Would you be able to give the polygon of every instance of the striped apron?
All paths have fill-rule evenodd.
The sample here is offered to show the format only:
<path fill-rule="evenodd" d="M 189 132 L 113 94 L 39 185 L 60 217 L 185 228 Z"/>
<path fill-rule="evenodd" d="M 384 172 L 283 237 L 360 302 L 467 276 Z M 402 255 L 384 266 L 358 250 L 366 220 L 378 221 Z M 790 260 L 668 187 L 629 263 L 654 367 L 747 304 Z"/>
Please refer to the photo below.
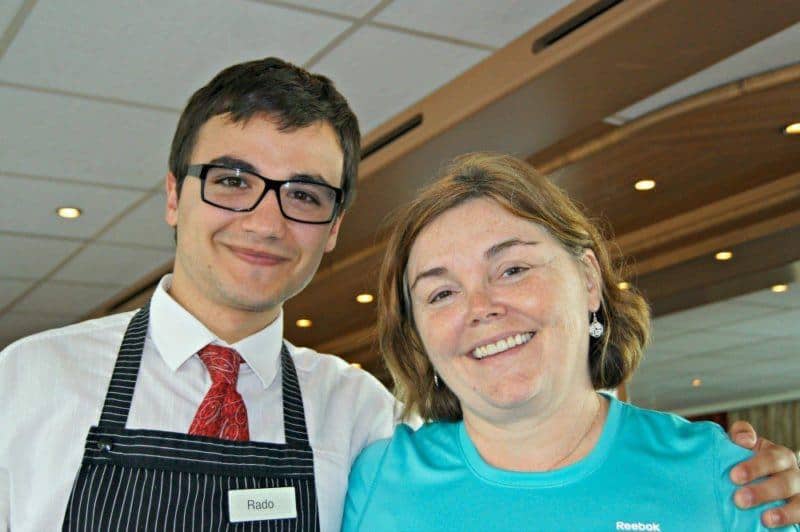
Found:
<path fill-rule="evenodd" d="M 319 521 L 315 487 L 312 449 L 309 444 L 301 394 L 294 365 L 285 344 L 281 351 L 283 410 L 286 443 L 241 442 L 162 431 L 125 428 L 137 378 L 148 325 L 149 302 L 131 319 L 121 345 L 98 425 L 90 428 L 80 469 L 75 480 L 64 518 L 63 531 L 233 530 L 294 531 L 319 531 Z M 293 492 L 296 503 L 296 517 L 230 523 L 229 492 L 257 488 L 291 488 L 274 491 Z"/>

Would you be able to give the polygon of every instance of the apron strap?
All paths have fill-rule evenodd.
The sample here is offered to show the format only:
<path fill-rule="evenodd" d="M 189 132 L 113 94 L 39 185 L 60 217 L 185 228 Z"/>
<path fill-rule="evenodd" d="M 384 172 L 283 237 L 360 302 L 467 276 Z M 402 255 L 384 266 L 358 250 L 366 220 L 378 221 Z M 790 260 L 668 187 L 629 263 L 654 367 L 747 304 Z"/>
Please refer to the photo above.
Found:
<path fill-rule="evenodd" d="M 150 300 L 136 313 L 129 323 L 121 344 L 101 414 L 99 426 L 103 427 L 123 429 L 126 424 L 138 375 L 143 349 L 148 328 Z"/>
<path fill-rule="evenodd" d="M 305 418 L 302 396 L 294 364 L 284 341 L 281 351 L 283 405 L 285 438 L 287 445 L 298 447 L 310 447 Z"/>
<path fill-rule="evenodd" d="M 141 362 L 142 354 L 148 328 L 150 302 L 148 301 L 132 318 L 124 335 L 104 403 L 99 423 L 99 427 L 125 429 Z M 284 341 L 281 349 L 282 387 L 285 438 L 287 445 L 305 448 L 310 446 L 306 424 L 302 396 L 294 363 Z"/>

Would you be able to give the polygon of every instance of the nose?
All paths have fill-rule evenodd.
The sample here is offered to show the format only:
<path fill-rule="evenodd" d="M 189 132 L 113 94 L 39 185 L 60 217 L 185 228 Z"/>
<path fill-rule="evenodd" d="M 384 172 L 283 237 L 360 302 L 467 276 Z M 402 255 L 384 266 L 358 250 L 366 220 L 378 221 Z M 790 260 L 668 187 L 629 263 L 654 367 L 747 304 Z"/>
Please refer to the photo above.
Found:
<path fill-rule="evenodd" d="M 488 290 L 483 288 L 472 291 L 469 298 L 469 320 L 472 325 L 476 325 L 494 320 L 505 315 L 506 309 L 504 305 Z"/>
<path fill-rule="evenodd" d="M 245 231 L 258 235 L 265 238 L 281 238 L 284 234 L 286 227 L 286 220 L 283 216 L 279 206 L 276 191 L 270 189 L 254 210 L 244 214 L 242 226 Z"/>

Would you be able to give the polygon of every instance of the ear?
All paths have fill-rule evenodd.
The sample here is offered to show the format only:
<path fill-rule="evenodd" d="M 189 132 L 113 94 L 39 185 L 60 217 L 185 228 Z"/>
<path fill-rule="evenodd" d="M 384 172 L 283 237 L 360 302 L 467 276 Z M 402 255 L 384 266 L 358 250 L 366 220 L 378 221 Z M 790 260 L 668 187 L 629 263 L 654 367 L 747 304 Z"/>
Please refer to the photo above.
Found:
<path fill-rule="evenodd" d="M 341 225 L 342 220 L 345 214 L 345 211 L 342 211 L 333 222 L 330 231 L 327 242 L 325 248 L 326 253 L 331 251 L 335 248 L 338 236 L 339 229 Z"/>
<path fill-rule="evenodd" d="M 174 175 L 170 172 L 167 172 L 165 179 L 166 204 L 165 219 L 168 224 L 173 227 L 177 227 L 178 217 L 178 200 L 177 181 Z"/>
<path fill-rule="evenodd" d="M 603 298 L 602 281 L 602 275 L 599 263 L 593 251 L 587 248 L 581 260 L 583 268 L 587 290 L 589 311 L 592 312 L 599 310 Z"/>

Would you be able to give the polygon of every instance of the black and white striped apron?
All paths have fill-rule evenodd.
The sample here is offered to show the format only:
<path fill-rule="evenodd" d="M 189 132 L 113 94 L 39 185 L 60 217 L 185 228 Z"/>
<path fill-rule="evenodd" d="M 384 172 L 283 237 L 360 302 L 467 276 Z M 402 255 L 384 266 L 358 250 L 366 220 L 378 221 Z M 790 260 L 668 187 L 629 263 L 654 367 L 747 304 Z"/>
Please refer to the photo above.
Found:
<path fill-rule="evenodd" d="M 162 431 L 125 428 L 137 378 L 148 325 L 149 302 L 131 319 L 122 342 L 98 425 L 90 428 L 80 469 L 74 484 L 64 519 L 63 530 L 76 531 L 222 530 L 319 531 L 319 521 L 314 478 L 313 455 L 308 439 L 301 393 L 294 365 L 285 344 L 281 351 L 283 408 L 286 443 L 241 442 Z M 294 487 L 297 518 L 229 523 L 228 494 L 230 490 Z M 163 408 L 169 408 L 168 397 Z"/>

